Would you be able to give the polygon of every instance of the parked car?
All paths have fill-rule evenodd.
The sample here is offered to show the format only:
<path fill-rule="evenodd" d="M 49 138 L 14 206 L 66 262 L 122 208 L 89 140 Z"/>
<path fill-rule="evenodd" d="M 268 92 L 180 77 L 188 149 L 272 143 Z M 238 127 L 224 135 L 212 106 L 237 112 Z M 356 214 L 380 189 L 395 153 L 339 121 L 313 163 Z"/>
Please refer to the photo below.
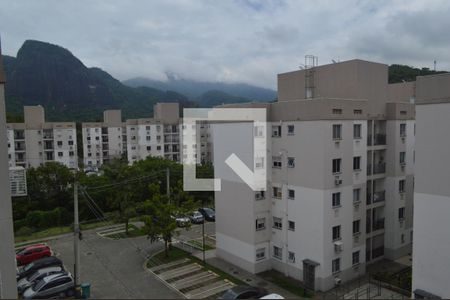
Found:
<path fill-rule="evenodd" d="M 278 294 L 274 293 L 270 294 L 264 296 L 258 299 L 285 299 L 284 297 Z"/>
<path fill-rule="evenodd" d="M 204 218 L 202 214 L 198 211 L 194 211 L 190 217 L 191 222 L 195 224 L 200 224 L 204 222 Z"/>
<path fill-rule="evenodd" d="M 34 245 L 28 246 L 20 250 L 16 253 L 16 260 L 18 265 L 25 265 L 30 263 L 36 260 L 44 257 L 48 257 L 52 255 L 52 252 L 49 246 L 42 244 L 38 244 Z"/>
<path fill-rule="evenodd" d="M 267 290 L 263 288 L 250 286 L 240 285 L 242 286 L 236 286 L 226 291 L 219 299 L 258 299 L 268 294 Z"/>
<path fill-rule="evenodd" d="M 50 275 L 55 274 L 66 272 L 62 266 L 52 266 L 54 267 L 49 267 L 40 269 L 28 276 L 19 280 L 17 284 L 17 286 L 19 294 L 23 293 L 26 289 L 30 287 L 33 283 L 42 279 Z"/>
<path fill-rule="evenodd" d="M 215 221 L 215 211 L 213 209 L 209 208 L 200 208 L 198 211 L 203 215 L 206 221 L 216 222 Z"/>
<path fill-rule="evenodd" d="M 54 274 L 46 277 L 38 281 L 35 281 L 29 288 L 25 290 L 22 296 L 25 299 L 47 298 L 54 297 L 62 298 L 71 297 L 75 294 L 75 288 L 74 281 L 71 274 L 68 272 L 64 272 L 66 273 Z"/>
<path fill-rule="evenodd" d="M 29 276 L 38 270 L 44 268 L 54 266 L 61 266 L 62 268 L 63 264 L 62 261 L 56 257 L 52 256 L 48 257 L 47 257 L 36 260 L 31 263 L 19 268 L 17 275 L 17 280 L 19 280 L 28 276 Z"/>
<path fill-rule="evenodd" d="M 177 215 L 179 216 L 175 216 L 175 219 L 178 227 L 185 227 L 189 225 L 190 223 L 190 218 L 186 216 L 182 215 Z"/>

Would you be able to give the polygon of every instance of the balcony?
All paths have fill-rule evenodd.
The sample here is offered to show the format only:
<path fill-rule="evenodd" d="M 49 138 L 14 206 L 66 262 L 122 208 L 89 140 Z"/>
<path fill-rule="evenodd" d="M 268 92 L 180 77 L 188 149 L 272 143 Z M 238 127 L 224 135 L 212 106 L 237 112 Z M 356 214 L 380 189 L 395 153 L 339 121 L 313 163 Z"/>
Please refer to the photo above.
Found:
<path fill-rule="evenodd" d="M 384 191 L 379 191 L 372 193 L 374 194 L 367 193 L 367 202 L 366 200 L 367 205 L 371 204 L 372 203 L 377 203 L 385 201 L 385 191 L 383 190 Z"/>
<path fill-rule="evenodd" d="M 386 145 L 386 134 L 375 134 L 373 141 L 373 145 Z M 370 146 L 372 146 L 372 135 L 368 135 L 367 145 Z"/>
<path fill-rule="evenodd" d="M 24 131 L 15 131 L 14 134 L 14 140 L 24 140 L 25 138 L 25 136 Z"/>

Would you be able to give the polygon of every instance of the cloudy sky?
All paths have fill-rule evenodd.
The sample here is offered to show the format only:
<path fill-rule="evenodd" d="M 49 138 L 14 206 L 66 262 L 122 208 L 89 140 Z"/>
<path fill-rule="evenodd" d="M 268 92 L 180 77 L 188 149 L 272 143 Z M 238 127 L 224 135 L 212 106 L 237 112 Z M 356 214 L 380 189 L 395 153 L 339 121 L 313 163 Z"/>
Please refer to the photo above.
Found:
<path fill-rule="evenodd" d="M 199 0 L 67 1 L 9 1 L 1 0 L 0 24 L 3 52 L 14 56 L 25 39 L 35 39 L 53 43 L 67 48 L 87 65 L 100 67 L 121 80 L 141 76 L 157 79 L 165 79 L 166 73 L 173 73 L 185 78 L 200 80 L 234 82 L 243 82 L 275 89 L 277 73 L 298 69 L 306 54 L 313 54 L 319 57 L 319 64 L 331 63 L 332 58 L 337 61 L 358 58 L 387 63 L 398 63 L 431 68 L 436 58 L 438 69 L 450 69 L 450 0 L 408 0 L 404 1 L 386 0 L 367 1 L 361 0 L 310 1 L 290 0 Z"/>

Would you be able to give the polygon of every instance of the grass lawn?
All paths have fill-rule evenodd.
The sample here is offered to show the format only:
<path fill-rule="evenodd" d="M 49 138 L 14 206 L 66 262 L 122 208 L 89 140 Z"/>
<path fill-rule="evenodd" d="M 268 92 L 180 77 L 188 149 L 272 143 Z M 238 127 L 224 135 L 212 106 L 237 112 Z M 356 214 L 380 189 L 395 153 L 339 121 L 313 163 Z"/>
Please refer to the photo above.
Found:
<path fill-rule="evenodd" d="M 15 236 L 15 243 L 19 243 L 32 240 L 36 240 L 45 238 L 62 234 L 73 232 L 73 230 L 71 226 L 63 226 L 61 227 L 54 227 L 46 229 L 41 231 L 35 232 L 30 235 L 24 236 Z"/>
<path fill-rule="evenodd" d="M 278 286 L 292 293 L 301 297 L 305 297 L 309 298 L 313 296 L 310 292 L 304 290 L 301 286 L 301 282 L 290 277 L 287 277 L 283 274 L 273 270 L 271 270 L 258 274 L 263 278 L 268 281 L 273 283 Z"/>
<path fill-rule="evenodd" d="M 188 243 L 197 248 L 201 250 L 202 248 L 202 241 L 198 240 L 192 240 L 188 242 Z M 215 247 L 211 247 L 213 246 L 207 244 L 206 242 L 205 245 L 205 249 L 206 251 L 215 249 Z"/>
<path fill-rule="evenodd" d="M 117 239 L 130 238 L 142 236 L 146 234 L 143 229 L 144 228 L 139 228 L 132 224 L 129 224 L 128 229 L 128 235 L 124 232 L 118 233 L 114 233 L 109 235 L 105 235 L 105 236 L 113 239 Z"/>
<path fill-rule="evenodd" d="M 189 253 L 176 247 L 172 246 L 172 249 L 168 251 L 170 256 L 166 257 L 164 251 L 154 256 L 154 261 L 152 262 L 149 261 L 147 264 L 148 267 L 156 265 L 153 263 L 157 262 L 157 264 L 163 264 L 182 259 L 187 258 L 194 262 L 196 262 L 201 265 L 207 270 L 209 270 L 219 275 L 221 279 L 226 279 L 238 285 L 248 285 L 248 284 L 240 280 L 221 270 L 207 264 L 204 266 L 203 261 L 193 256 Z"/>

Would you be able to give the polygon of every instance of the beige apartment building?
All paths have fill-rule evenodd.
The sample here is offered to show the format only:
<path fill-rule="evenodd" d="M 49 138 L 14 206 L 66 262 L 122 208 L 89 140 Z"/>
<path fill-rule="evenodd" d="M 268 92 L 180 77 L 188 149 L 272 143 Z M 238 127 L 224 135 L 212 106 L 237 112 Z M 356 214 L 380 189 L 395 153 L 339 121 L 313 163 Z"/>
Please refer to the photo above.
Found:
<path fill-rule="evenodd" d="M 58 162 L 63 164 L 70 168 L 78 168 L 76 129 L 75 122 L 46 122 L 44 108 L 40 105 L 36 106 L 24 106 L 24 123 L 7 123 L 7 138 L 9 165 L 11 167 L 21 166 L 26 168 L 31 167 L 37 167 L 47 162 Z"/>
<path fill-rule="evenodd" d="M 126 134 L 126 126 L 122 119 L 120 110 L 105 110 L 103 116 L 103 122 L 94 122 L 82 123 L 83 162 L 85 168 L 91 168 L 95 170 L 103 164 L 108 162 L 112 159 L 116 158 L 120 158 L 126 154 L 126 147 L 127 143 Z"/>
<path fill-rule="evenodd" d="M 16 272 L 13 227 L 13 219 L 9 176 L 8 169 L 8 152 L 6 135 L 1 133 L 0 138 L 0 224 L 0 235 L 1 239 L 0 248 L 0 298 L 11 299 L 17 298 L 17 282 L 15 276 Z M 1 47 L 0 43 L 0 126 L 4 128 L 6 125 L 6 120 L 5 99 L 4 95 L 5 89 L 5 76 L 3 70 Z"/>
<path fill-rule="evenodd" d="M 216 212 L 217 256 L 254 273 L 274 269 L 302 281 L 311 289 L 325 291 L 365 273 L 366 265 L 384 258 L 395 259 L 411 252 L 414 161 L 414 139 L 415 115 L 413 86 L 409 83 L 388 85 L 388 65 L 358 60 L 320 66 L 312 65 L 305 69 L 278 75 L 278 101 L 270 104 L 255 103 L 230 105 L 223 107 L 265 107 L 267 111 L 267 162 L 256 161 L 250 154 L 257 129 L 250 123 L 236 123 L 213 124 L 215 178 L 221 178 L 221 191 L 215 193 Z M 253 192 L 224 162 L 231 152 L 236 153 L 247 165 L 267 169 L 267 190 Z"/>
<path fill-rule="evenodd" d="M 450 168 L 450 161 L 448 157 L 450 150 L 449 132 L 450 128 L 450 73 L 438 75 L 417 77 L 416 83 L 417 113 L 416 164 L 417 170 L 415 184 L 414 209 L 414 236 L 413 259 L 413 291 L 415 298 L 435 299 L 440 298 L 446 299 L 450 298 L 450 288 L 449 284 L 450 274 L 450 232 L 449 228 L 450 196 L 449 172 Z"/>

